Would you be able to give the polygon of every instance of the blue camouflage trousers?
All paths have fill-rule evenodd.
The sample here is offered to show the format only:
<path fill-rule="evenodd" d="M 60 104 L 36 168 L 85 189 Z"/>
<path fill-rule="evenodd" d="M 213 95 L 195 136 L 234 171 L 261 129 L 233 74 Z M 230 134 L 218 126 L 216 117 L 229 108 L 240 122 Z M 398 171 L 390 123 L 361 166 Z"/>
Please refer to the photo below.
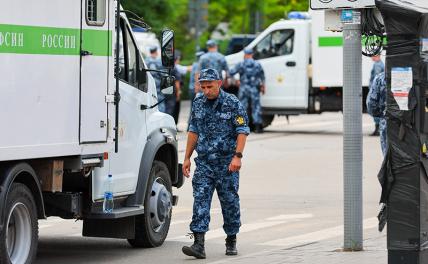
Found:
<path fill-rule="evenodd" d="M 249 110 L 248 109 L 249 104 L 251 104 L 251 109 L 252 123 L 255 124 L 262 124 L 262 115 L 261 111 L 260 94 L 259 90 L 255 87 L 252 87 L 242 86 L 239 91 L 239 99 L 242 105 L 245 110 Z"/>
<path fill-rule="evenodd" d="M 210 216 L 210 209 L 214 190 L 216 190 L 220 201 L 224 223 L 223 228 L 227 235 L 236 235 L 239 231 L 241 225 L 240 216 L 240 204 L 238 192 L 239 186 L 239 172 L 229 172 L 228 169 L 231 159 L 225 160 L 222 162 L 218 160 L 214 162 L 209 162 L 196 158 L 196 170 L 192 180 L 194 203 L 192 221 L 190 225 L 190 230 L 195 233 L 205 233 L 209 230 Z"/>

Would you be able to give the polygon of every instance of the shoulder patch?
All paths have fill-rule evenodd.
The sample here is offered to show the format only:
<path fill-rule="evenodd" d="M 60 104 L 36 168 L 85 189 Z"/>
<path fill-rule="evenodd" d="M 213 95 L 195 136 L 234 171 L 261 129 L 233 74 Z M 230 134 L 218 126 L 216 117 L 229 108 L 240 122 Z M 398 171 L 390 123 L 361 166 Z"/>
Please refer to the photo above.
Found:
<path fill-rule="evenodd" d="M 245 124 L 245 120 L 243 116 L 237 116 L 236 119 L 237 124 L 240 125 L 244 125 Z"/>

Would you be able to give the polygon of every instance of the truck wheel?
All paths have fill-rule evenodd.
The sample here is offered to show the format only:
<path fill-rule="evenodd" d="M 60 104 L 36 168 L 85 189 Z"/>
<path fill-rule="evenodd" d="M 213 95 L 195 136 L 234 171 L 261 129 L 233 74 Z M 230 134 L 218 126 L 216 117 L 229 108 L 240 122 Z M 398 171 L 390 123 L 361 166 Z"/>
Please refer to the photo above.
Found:
<path fill-rule="evenodd" d="M 144 215 L 136 216 L 135 227 L 135 239 L 128 239 L 128 242 L 134 247 L 152 248 L 162 245 L 166 238 L 168 233 L 171 221 L 172 205 L 172 186 L 169 171 L 165 163 L 158 161 L 154 161 L 149 178 L 144 205 Z"/>
<path fill-rule="evenodd" d="M 36 256 L 38 241 L 38 223 L 36 211 L 36 205 L 32 193 L 25 185 L 18 183 L 13 183 L 7 197 L 5 209 L 5 213 L 3 221 L 4 225 L 4 229 L 0 236 L 0 263 L 11 264 L 32 264 Z"/>
<path fill-rule="evenodd" d="M 269 126 L 270 126 L 273 121 L 275 116 L 273 115 L 262 115 L 263 127 L 264 128 L 268 127 Z"/>

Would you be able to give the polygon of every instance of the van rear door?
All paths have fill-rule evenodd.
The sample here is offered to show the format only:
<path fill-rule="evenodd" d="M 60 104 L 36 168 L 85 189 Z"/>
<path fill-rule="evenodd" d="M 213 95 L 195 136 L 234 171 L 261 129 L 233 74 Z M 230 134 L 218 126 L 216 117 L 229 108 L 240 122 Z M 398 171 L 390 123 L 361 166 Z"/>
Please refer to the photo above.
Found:
<path fill-rule="evenodd" d="M 111 58 L 111 26 L 109 20 L 109 0 L 81 0 L 82 6 L 81 37 L 81 68 L 80 127 L 80 143 L 99 143 L 107 141 L 108 125 L 108 106 L 106 102 L 106 95 L 108 94 L 109 62 Z"/>

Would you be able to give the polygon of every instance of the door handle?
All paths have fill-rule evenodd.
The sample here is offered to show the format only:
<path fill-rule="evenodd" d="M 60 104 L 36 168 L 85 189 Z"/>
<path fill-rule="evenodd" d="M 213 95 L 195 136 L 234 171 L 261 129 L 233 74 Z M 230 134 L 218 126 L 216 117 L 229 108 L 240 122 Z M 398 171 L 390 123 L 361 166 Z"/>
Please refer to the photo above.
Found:
<path fill-rule="evenodd" d="M 81 50 L 81 56 L 89 56 L 94 54 L 90 52 L 91 51 Z"/>
<path fill-rule="evenodd" d="M 288 61 L 287 63 L 286 61 L 286 66 L 289 67 L 295 67 L 296 66 L 296 62 L 294 61 Z"/>

